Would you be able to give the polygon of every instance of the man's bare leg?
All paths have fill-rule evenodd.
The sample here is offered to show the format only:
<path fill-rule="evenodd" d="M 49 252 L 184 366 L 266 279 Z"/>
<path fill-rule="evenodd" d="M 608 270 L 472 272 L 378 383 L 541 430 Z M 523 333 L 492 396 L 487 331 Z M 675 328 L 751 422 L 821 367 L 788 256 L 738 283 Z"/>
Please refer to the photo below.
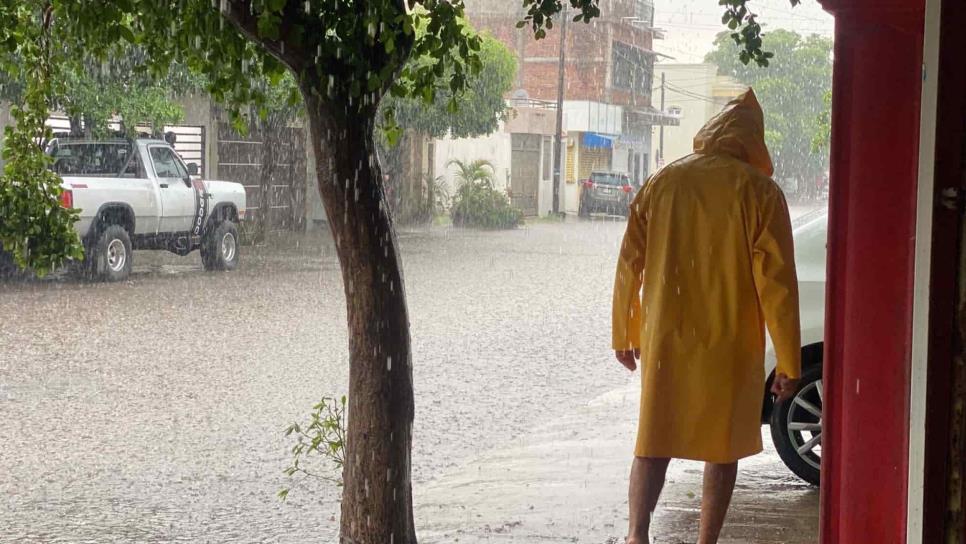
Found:
<path fill-rule="evenodd" d="M 664 484 L 670 458 L 653 458 L 635 457 L 631 471 L 629 491 L 629 532 L 626 540 L 626 544 L 649 544 L 649 530 L 651 515 L 655 509 Z"/>
<path fill-rule="evenodd" d="M 737 462 L 724 464 L 705 463 L 705 465 L 700 523 L 700 532 L 698 544 L 716 544 L 718 540 L 730 502 L 735 484 L 737 472 Z"/>

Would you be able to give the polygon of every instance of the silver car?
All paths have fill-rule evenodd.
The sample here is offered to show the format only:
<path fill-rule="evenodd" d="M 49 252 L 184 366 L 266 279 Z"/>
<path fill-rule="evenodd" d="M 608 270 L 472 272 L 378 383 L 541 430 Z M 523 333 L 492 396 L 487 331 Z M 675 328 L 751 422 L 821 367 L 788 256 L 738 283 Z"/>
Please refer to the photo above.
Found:
<path fill-rule="evenodd" d="M 630 204 L 634 197 L 636 191 L 627 174 L 621 173 L 599 172 L 592 172 L 589 178 L 581 181 L 582 188 L 580 197 L 579 212 L 580 217 L 586 217 L 593 213 L 605 213 L 615 215 L 627 216 Z"/>

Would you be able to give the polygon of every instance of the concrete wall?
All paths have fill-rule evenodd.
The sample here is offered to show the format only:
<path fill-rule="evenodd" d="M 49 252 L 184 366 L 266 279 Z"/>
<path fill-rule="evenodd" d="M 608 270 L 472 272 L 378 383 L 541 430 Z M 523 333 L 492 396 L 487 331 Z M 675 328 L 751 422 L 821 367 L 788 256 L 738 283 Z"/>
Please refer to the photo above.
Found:
<path fill-rule="evenodd" d="M 218 132 L 218 121 L 212 110 L 210 97 L 206 95 L 193 95 L 178 98 L 174 101 L 183 108 L 184 118 L 179 124 L 184 125 L 203 126 L 205 133 L 205 152 L 204 157 L 205 171 L 201 174 L 208 179 L 218 179 L 218 148 L 217 144 Z"/>
<path fill-rule="evenodd" d="M 447 166 L 448 161 L 456 159 L 466 162 L 471 162 L 478 159 L 484 159 L 490 161 L 494 168 L 494 187 L 498 190 L 505 192 L 509 184 L 511 169 L 512 139 L 510 134 L 501 130 L 487 136 L 475 138 L 446 138 L 435 140 L 434 173 L 445 178 L 451 194 L 455 192 L 456 186 L 454 172 L 458 169 L 454 166 Z"/>
<path fill-rule="evenodd" d="M 519 107 L 512 110 L 509 119 L 505 122 L 504 131 L 510 133 L 517 133 L 553 135 L 556 127 L 556 114 L 555 110 L 541 108 Z"/>

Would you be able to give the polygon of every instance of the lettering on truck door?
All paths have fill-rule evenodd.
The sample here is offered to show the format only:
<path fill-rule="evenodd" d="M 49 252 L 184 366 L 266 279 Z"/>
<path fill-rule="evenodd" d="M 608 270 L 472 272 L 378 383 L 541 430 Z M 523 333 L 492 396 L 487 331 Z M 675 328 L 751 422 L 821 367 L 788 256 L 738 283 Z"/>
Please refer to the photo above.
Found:
<path fill-rule="evenodd" d="M 160 233 L 185 233 L 191 230 L 196 215 L 197 197 L 196 190 L 189 177 L 186 169 L 170 147 L 160 145 L 148 146 L 150 158 L 159 188 L 162 206 L 161 208 Z"/>

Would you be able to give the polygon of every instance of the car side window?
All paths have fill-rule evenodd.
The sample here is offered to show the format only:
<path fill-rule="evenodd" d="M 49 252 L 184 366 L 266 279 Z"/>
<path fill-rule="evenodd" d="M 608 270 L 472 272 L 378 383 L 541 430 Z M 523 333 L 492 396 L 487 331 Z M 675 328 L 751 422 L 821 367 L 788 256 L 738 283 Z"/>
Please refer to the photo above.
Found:
<path fill-rule="evenodd" d="M 130 159 L 121 174 L 124 177 L 129 177 L 133 178 L 140 177 L 140 160 L 136 152 Z"/>
<path fill-rule="evenodd" d="M 151 147 L 149 150 L 155 173 L 158 178 L 176 178 L 183 179 L 188 176 L 187 172 L 175 156 L 173 151 L 169 148 L 165 147 Z"/>

